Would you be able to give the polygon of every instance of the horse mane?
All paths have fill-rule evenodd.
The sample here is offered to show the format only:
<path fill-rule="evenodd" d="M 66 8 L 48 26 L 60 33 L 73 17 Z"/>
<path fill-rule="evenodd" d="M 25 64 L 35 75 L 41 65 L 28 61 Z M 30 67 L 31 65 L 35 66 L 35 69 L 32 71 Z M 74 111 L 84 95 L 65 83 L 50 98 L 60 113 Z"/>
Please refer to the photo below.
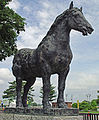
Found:
<path fill-rule="evenodd" d="M 56 17 L 55 21 L 54 22 L 51 26 L 48 32 L 47 31 L 47 35 L 51 35 L 56 28 L 58 24 L 60 24 L 65 17 L 65 20 L 68 15 L 69 11 L 69 9 L 68 9 L 63 12 L 63 13 Z"/>

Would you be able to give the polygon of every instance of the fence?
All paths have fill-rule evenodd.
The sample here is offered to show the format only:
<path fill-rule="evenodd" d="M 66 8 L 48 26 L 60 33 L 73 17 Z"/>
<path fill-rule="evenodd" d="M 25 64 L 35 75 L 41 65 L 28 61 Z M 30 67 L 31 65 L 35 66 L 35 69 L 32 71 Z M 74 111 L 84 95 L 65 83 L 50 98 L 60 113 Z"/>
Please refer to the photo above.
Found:
<path fill-rule="evenodd" d="M 99 118 L 99 114 L 95 113 L 97 114 L 91 113 L 80 113 L 80 115 L 83 115 L 83 120 L 98 120 Z"/>

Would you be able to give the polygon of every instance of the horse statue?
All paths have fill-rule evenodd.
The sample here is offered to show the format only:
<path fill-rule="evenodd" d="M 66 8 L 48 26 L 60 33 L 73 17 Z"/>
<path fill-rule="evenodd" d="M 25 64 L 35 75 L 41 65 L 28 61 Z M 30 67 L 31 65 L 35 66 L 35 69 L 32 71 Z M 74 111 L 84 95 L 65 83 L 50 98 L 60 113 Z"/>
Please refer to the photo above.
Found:
<path fill-rule="evenodd" d="M 64 100 L 64 93 L 66 77 L 67 77 L 70 68 L 70 64 L 72 59 L 72 52 L 70 48 L 70 31 L 73 29 L 82 33 L 84 36 L 92 33 L 93 29 L 91 25 L 89 23 L 85 18 L 82 12 L 82 8 L 73 7 L 73 0 L 70 5 L 69 9 L 66 10 L 56 18 L 54 22 L 50 28 L 46 35 L 40 43 L 36 49 L 30 49 L 26 48 L 19 50 L 15 56 L 14 57 L 12 69 L 13 73 L 16 78 L 16 91 L 17 95 L 16 102 L 16 107 L 27 107 L 27 95 L 30 87 L 35 83 L 36 79 L 36 77 L 40 77 L 42 78 L 43 86 L 43 98 L 42 102 L 43 106 L 43 109 L 50 109 L 51 107 L 50 103 L 49 102 L 50 82 L 50 76 L 53 74 L 58 74 L 58 93 L 57 104 L 59 108 L 65 108 L 66 106 Z M 26 85 L 24 87 L 24 92 L 22 98 L 21 96 L 22 80 L 26 81 Z"/>

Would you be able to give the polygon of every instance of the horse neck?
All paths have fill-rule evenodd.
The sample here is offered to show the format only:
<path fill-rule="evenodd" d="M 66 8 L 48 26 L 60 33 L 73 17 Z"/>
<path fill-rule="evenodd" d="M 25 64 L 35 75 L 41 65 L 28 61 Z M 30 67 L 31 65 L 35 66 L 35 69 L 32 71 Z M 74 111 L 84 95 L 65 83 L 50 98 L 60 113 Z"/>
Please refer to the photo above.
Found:
<path fill-rule="evenodd" d="M 65 27 L 65 25 L 61 23 L 62 24 L 58 24 L 53 30 L 52 27 L 50 29 L 47 34 L 47 36 L 54 36 L 54 40 L 52 40 L 56 43 L 57 42 L 67 42 L 65 43 L 69 44 L 70 39 L 69 35 L 71 30 L 69 28 L 67 23 Z M 51 29 L 52 29 L 52 30 L 51 31 Z"/>

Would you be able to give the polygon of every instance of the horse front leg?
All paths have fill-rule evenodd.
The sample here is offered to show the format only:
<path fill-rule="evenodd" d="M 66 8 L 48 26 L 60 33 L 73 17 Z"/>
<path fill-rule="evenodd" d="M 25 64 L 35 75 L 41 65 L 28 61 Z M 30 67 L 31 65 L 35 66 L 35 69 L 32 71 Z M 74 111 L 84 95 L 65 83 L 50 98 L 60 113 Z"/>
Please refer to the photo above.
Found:
<path fill-rule="evenodd" d="M 65 84 L 66 78 L 68 74 L 69 70 L 69 66 L 68 69 L 63 72 L 62 71 L 59 75 L 58 82 L 58 96 L 57 103 L 59 108 L 67 108 L 67 106 L 64 101 L 64 94 Z"/>
<path fill-rule="evenodd" d="M 16 96 L 17 94 L 16 103 L 16 107 L 23 107 L 22 103 L 21 94 L 22 82 L 22 81 L 21 77 L 16 77 Z"/>
<path fill-rule="evenodd" d="M 42 101 L 43 105 L 43 109 L 45 109 L 46 110 L 51 108 L 51 106 L 49 102 L 50 88 L 50 75 L 45 75 L 42 77 L 43 81 L 43 100 Z"/>
<path fill-rule="evenodd" d="M 44 112 L 46 112 L 49 108 L 50 110 L 51 106 L 49 102 L 50 88 L 50 82 L 51 70 L 49 65 L 46 61 L 42 56 L 42 54 L 41 54 L 39 59 L 40 61 L 39 62 L 41 70 L 42 79 L 43 85 L 43 97 L 42 101 Z"/>

